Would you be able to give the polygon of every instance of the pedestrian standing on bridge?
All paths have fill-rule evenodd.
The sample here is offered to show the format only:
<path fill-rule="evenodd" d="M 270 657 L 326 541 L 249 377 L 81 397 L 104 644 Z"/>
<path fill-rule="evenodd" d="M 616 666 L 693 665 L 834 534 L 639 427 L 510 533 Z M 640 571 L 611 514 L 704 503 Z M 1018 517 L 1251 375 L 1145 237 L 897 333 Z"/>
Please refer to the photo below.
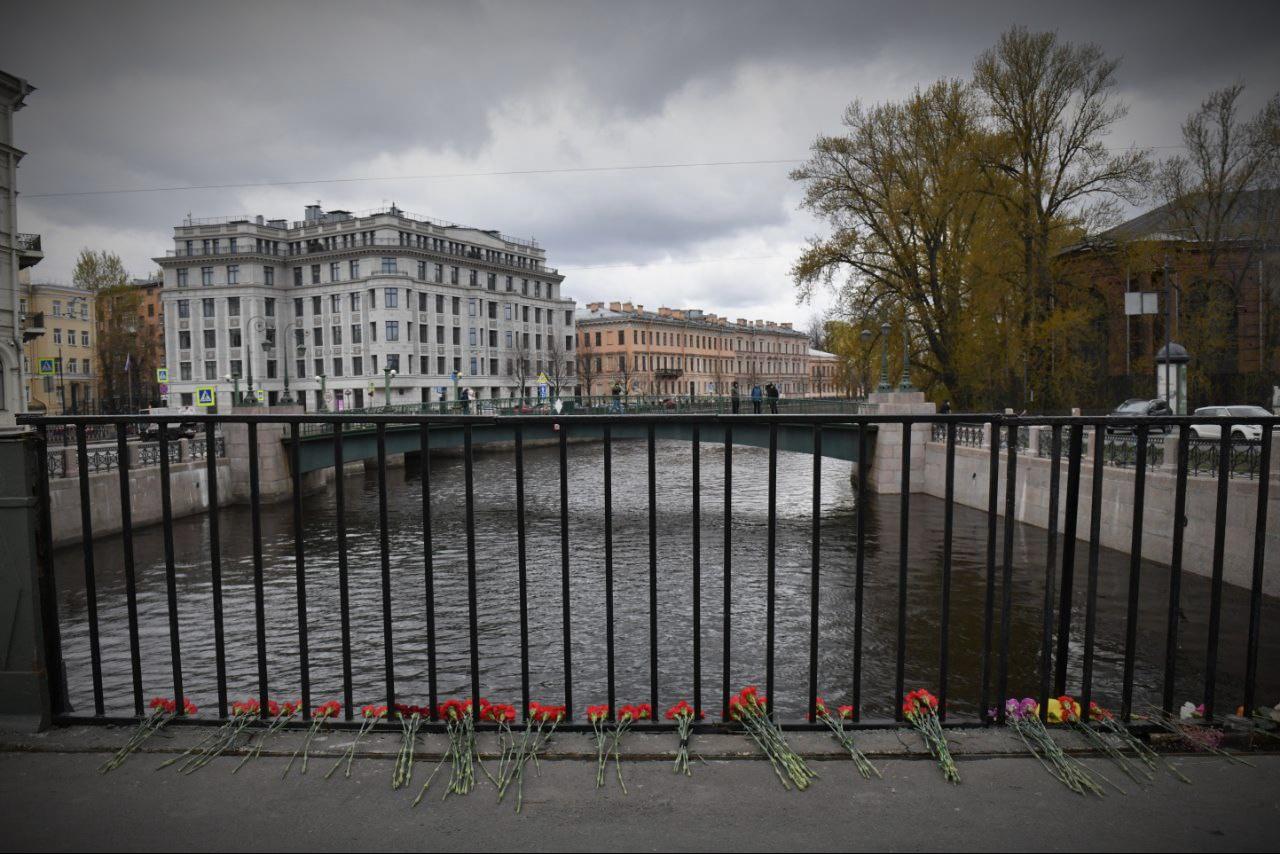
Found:
<path fill-rule="evenodd" d="M 740 391 L 738 382 L 734 381 L 731 385 L 730 395 L 731 403 L 731 412 L 738 415 L 740 407 Z"/>
<path fill-rule="evenodd" d="M 465 415 L 470 413 L 470 404 L 471 392 L 469 388 L 463 387 L 460 391 L 460 398 L 462 413 Z"/>
<path fill-rule="evenodd" d="M 769 405 L 771 414 L 778 414 L 778 402 L 780 395 L 779 388 L 772 382 L 767 384 L 766 389 L 766 394 L 769 400 Z"/>
<path fill-rule="evenodd" d="M 757 383 L 752 385 L 751 394 L 753 410 L 755 414 L 760 414 L 762 411 L 762 391 L 760 385 Z"/>
<path fill-rule="evenodd" d="M 620 383 L 616 382 L 612 385 L 611 391 L 613 402 L 611 408 L 612 412 L 620 414 L 623 412 L 621 398 L 623 389 Z"/>

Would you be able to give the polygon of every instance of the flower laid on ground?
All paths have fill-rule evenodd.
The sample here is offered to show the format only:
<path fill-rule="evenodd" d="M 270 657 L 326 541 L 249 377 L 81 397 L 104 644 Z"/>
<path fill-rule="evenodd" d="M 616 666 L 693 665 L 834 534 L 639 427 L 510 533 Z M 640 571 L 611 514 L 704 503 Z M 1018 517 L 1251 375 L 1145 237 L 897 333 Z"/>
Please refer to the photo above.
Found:
<path fill-rule="evenodd" d="M 1148 706 L 1147 714 L 1141 717 L 1176 736 L 1185 744 L 1194 750 L 1213 753 L 1223 757 L 1234 763 L 1252 766 L 1251 762 L 1222 746 L 1225 734 L 1222 730 L 1196 722 L 1204 718 L 1204 705 L 1194 706 L 1189 702 L 1184 704 L 1177 718 L 1153 706 Z M 1186 714 L 1189 706 L 1190 713 Z"/>
<path fill-rule="evenodd" d="M 178 756 L 166 761 L 159 766 L 159 770 L 181 761 L 180 773 L 191 774 L 203 767 L 236 744 L 241 734 L 260 716 L 260 702 L 254 698 L 232 703 L 231 717 L 220 727 L 197 744 Z"/>
<path fill-rule="evenodd" d="M 653 714 L 650 704 L 642 703 L 622 705 L 615 716 L 611 745 L 611 750 L 614 760 L 616 775 L 624 795 L 627 791 L 622 775 L 619 745 L 622 737 L 636 721 L 652 719 Z M 598 778 L 598 787 L 601 782 Z"/>
<path fill-rule="evenodd" d="M 327 701 L 314 709 L 312 715 L 312 722 L 302 743 L 294 752 L 282 775 L 282 779 L 286 778 L 300 752 L 302 757 L 300 773 L 305 774 L 307 770 L 310 746 L 313 739 L 325 723 L 341 714 L 342 706 L 338 701 Z"/>
<path fill-rule="evenodd" d="M 785 788 L 790 789 L 793 784 L 799 791 L 807 788 L 818 775 L 810 769 L 804 761 L 786 742 L 779 727 L 767 714 L 767 697 L 758 694 L 756 686 L 748 686 L 729 699 L 729 712 L 730 719 L 740 722 L 746 731 L 770 760 L 773 768 Z"/>
<path fill-rule="evenodd" d="M 149 713 L 142 721 L 126 743 L 98 769 L 100 773 L 106 773 L 117 768 L 150 737 L 161 729 L 175 717 L 177 712 L 177 705 L 174 699 L 155 697 L 149 702 Z M 195 716 L 198 711 L 196 705 L 189 700 L 184 699 L 183 706 L 184 716 Z"/>
<path fill-rule="evenodd" d="M 611 717 L 611 710 L 607 704 L 590 705 L 586 709 L 587 718 L 592 727 L 597 749 L 597 764 L 596 787 L 600 789 L 604 784 L 604 777 L 608 756 L 608 745 L 607 724 Z"/>
<path fill-rule="evenodd" d="M 938 699 L 925 689 L 917 689 L 912 691 L 904 698 L 902 710 L 904 716 L 922 737 L 931 754 L 935 757 L 947 781 L 957 784 L 961 781 L 958 769 L 950 754 L 948 744 L 939 719 L 937 715 Z"/>
<path fill-rule="evenodd" d="M 693 706 L 686 701 L 682 700 L 665 711 L 665 719 L 676 722 L 679 743 L 674 764 L 674 773 L 681 773 L 691 777 L 691 769 L 689 759 L 689 747 L 693 724 L 696 717 L 705 717 L 701 714 L 696 714 Z"/>
<path fill-rule="evenodd" d="M 351 773 L 351 767 L 360 741 L 376 724 L 387 716 L 388 708 L 384 705 L 366 705 L 361 708 L 362 723 L 354 739 L 334 765 L 325 775 L 325 779 L 329 779 L 337 770 L 341 766 L 345 763 L 344 777 L 349 778 Z"/>
<path fill-rule="evenodd" d="M 1070 700 L 1070 704 L 1064 707 L 1064 721 L 1076 732 L 1080 734 L 1094 747 L 1101 750 L 1128 776 L 1137 783 L 1147 783 L 1153 780 L 1154 762 L 1149 762 L 1142 750 L 1143 746 L 1121 727 L 1122 736 L 1112 729 L 1115 724 L 1111 712 L 1090 701 L 1089 724 L 1082 719 L 1079 703 L 1068 697 L 1063 696 L 1058 701 Z M 1130 746 L 1142 764 L 1136 763 L 1121 750 L 1121 746 Z M 1113 739 L 1105 737 L 1104 732 L 1111 734 Z M 1138 745 L 1136 750 L 1131 741 Z"/>
<path fill-rule="evenodd" d="M 1039 717 L 1040 708 L 1038 702 L 1030 697 L 1022 700 L 1011 698 L 1006 702 L 1006 722 L 1018 735 L 1028 749 L 1052 775 L 1077 794 L 1092 793 L 1102 797 L 1104 791 L 1091 772 L 1079 761 L 1065 754 Z M 1080 707 L 1070 697 L 1054 699 L 1056 711 L 1047 709 L 1046 718 L 1051 714 L 1058 719 L 1055 723 L 1064 721 L 1064 707 L 1061 699 L 1068 700 L 1066 710 L 1078 716 Z"/>
<path fill-rule="evenodd" d="M 474 769 L 476 756 L 475 737 L 475 717 L 471 700 L 448 699 L 438 706 L 438 718 L 445 721 L 449 740 L 449 749 L 428 778 L 414 802 L 414 807 L 422 800 L 440 767 L 447 761 L 451 766 L 450 778 L 444 797 L 453 794 L 466 795 L 475 785 Z M 482 714 L 489 703 L 482 698 L 480 704 Z"/>
<path fill-rule="evenodd" d="M 247 752 L 232 773 L 236 773 L 250 760 L 259 756 L 266 741 L 286 726 L 289 721 L 301 711 L 302 707 L 301 701 L 286 701 L 282 703 L 275 701 L 269 701 L 268 710 L 271 719 L 265 731 L 261 736 L 255 746 Z"/>
<path fill-rule="evenodd" d="M 402 743 L 393 768 L 392 786 L 393 790 L 400 789 L 409 783 L 412 778 L 412 771 L 417 732 L 424 717 L 422 707 L 402 704 L 396 704 L 395 709 L 396 718 L 400 721 L 402 730 Z"/>
<path fill-rule="evenodd" d="M 823 699 L 819 696 L 815 702 L 815 716 L 828 726 L 836 740 L 847 750 L 862 776 L 869 780 L 873 774 L 877 777 L 881 777 L 880 773 L 856 746 L 852 735 L 845 727 L 845 722 L 854 719 L 854 707 L 850 705 L 839 706 L 836 717 L 831 715 Z"/>
<path fill-rule="evenodd" d="M 538 768 L 538 757 L 559 724 L 567 715 L 567 707 L 562 705 L 547 705 L 531 700 L 523 736 L 507 758 L 506 766 L 500 765 L 498 781 L 498 801 L 501 802 L 512 783 L 516 785 L 515 811 L 519 813 L 522 807 L 523 777 L 525 767 L 530 761 Z M 514 707 L 509 707 L 514 720 Z"/>

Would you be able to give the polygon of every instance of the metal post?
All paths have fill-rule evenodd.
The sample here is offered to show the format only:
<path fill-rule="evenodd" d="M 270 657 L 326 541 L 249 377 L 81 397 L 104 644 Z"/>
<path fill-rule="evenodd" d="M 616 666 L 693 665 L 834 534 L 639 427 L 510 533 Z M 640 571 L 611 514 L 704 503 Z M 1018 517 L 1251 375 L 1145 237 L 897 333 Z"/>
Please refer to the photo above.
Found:
<path fill-rule="evenodd" d="M 1177 409 L 1172 399 L 1170 388 L 1170 383 L 1172 320 L 1172 290 L 1169 275 L 1168 255 L 1166 251 L 1163 266 L 1163 281 L 1166 293 L 1166 309 L 1165 378 L 1165 398 L 1174 414 L 1177 414 Z"/>
<path fill-rule="evenodd" d="M 882 341 L 882 363 L 880 379 L 877 390 L 881 392 L 887 392 L 892 390 L 889 380 L 888 373 L 888 336 L 891 328 L 888 322 L 881 323 Z"/>
<path fill-rule="evenodd" d="M 899 385 L 899 391 L 910 391 L 914 390 L 910 379 L 909 356 L 909 324 L 904 316 L 903 327 L 903 370 Z"/>

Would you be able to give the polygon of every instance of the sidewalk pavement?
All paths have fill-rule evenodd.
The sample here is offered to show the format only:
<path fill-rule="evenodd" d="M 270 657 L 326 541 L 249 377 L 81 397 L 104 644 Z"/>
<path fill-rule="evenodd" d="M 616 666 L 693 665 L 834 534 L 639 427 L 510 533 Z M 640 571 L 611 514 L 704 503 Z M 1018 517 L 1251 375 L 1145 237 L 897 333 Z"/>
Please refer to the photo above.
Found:
<path fill-rule="evenodd" d="M 956 734 L 961 786 L 949 786 L 909 733 L 860 733 L 884 778 L 863 781 L 849 761 L 813 734 L 797 734 L 796 743 L 821 777 L 806 792 L 784 791 L 766 761 L 750 759 L 750 743 L 734 735 L 695 736 L 694 748 L 709 758 L 688 778 L 671 773 L 671 734 L 634 734 L 622 769 L 630 794 L 622 794 L 611 767 L 605 789 L 594 788 L 593 748 L 589 735 L 558 733 L 556 757 L 527 772 L 523 813 L 517 815 L 510 800 L 497 805 L 493 788 L 482 776 L 471 795 L 444 799 L 440 776 L 418 808 L 410 806 L 444 745 L 440 736 L 423 736 L 410 788 L 393 792 L 389 781 L 398 738 L 388 733 L 363 744 L 350 778 L 322 779 L 351 733 L 326 734 L 316 743 L 308 775 L 280 777 L 300 734 L 288 733 L 233 776 L 239 757 L 225 756 L 189 777 L 157 766 L 199 734 L 192 728 L 171 727 L 110 775 L 95 769 L 127 735 L 126 729 L 73 728 L 33 737 L 0 736 L 0 850 L 303 850 L 866 850 L 1272 850 L 1280 838 L 1280 754 L 1254 754 L 1251 768 L 1210 756 L 1171 756 L 1192 785 L 1162 773 L 1151 786 L 1137 787 L 1104 758 L 1085 758 L 1086 764 L 1127 790 L 1088 798 L 1071 793 L 1000 733 Z"/>

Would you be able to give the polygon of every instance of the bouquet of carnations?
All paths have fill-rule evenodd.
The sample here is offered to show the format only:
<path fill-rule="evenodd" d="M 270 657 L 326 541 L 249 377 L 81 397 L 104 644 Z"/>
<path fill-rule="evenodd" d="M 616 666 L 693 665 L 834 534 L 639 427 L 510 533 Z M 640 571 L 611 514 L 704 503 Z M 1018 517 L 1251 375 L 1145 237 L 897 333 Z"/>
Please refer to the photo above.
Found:
<path fill-rule="evenodd" d="M 181 761 L 180 773 L 191 774 L 203 767 L 235 745 L 241 735 L 260 715 L 260 702 L 254 698 L 232 703 L 231 717 L 221 726 L 198 743 L 183 753 L 162 763 L 158 770 Z"/>
<path fill-rule="evenodd" d="M 416 738 L 422 719 L 430 717 L 430 709 L 414 705 L 396 704 L 394 713 L 401 724 L 402 732 L 402 743 L 393 768 L 392 789 L 396 790 L 405 786 L 411 781 Z"/>
<path fill-rule="evenodd" d="M 327 701 L 314 709 L 312 715 L 312 722 L 301 744 L 295 751 L 282 775 L 282 780 L 287 776 L 300 753 L 302 758 L 300 773 L 305 774 L 307 770 L 310 746 L 314 738 L 324 724 L 331 719 L 335 718 L 342 712 L 342 705 L 337 701 Z"/>
<path fill-rule="evenodd" d="M 259 756 L 266 741 L 283 729 L 294 716 L 300 711 L 302 706 L 301 701 L 279 703 L 275 701 L 269 701 L 268 707 L 271 718 L 270 722 L 255 746 L 247 752 L 232 773 L 237 773 L 246 763 Z"/>
<path fill-rule="evenodd" d="M 822 697 L 817 697 L 815 703 L 815 716 L 827 725 L 836 739 L 848 752 L 862 776 L 869 780 L 873 774 L 879 778 L 881 774 L 862 752 L 857 748 L 852 735 L 845 727 L 845 722 L 854 719 L 854 707 L 850 705 L 839 706 L 836 717 L 831 715 Z"/>
<path fill-rule="evenodd" d="M 498 779 L 498 799 L 500 803 L 512 783 L 516 785 L 515 812 L 520 812 L 522 807 L 524 768 L 531 761 L 538 768 L 538 756 L 554 733 L 558 725 L 567 715 L 567 708 L 562 705 L 547 705 L 531 700 L 524 732 L 518 744 L 513 741 L 513 750 L 504 753 L 505 761 L 500 764 Z M 512 707 L 512 720 L 515 711 Z"/>
<path fill-rule="evenodd" d="M 741 723 L 747 733 L 770 760 L 773 768 L 785 788 L 790 789 L 793 784 L 798 790 L 805 790 L 818 775 L 809 768 L 801 756 L 787 744 L 780 728 L 767 714 L 767 698 L 759 694 L 756 686 L 748 686 L 730 698 L 729 707 L 730 718 Z"/>
<path fill-rule="evenodd" d="M 1084 722 L 1080 713 L 1080 704 L 1066 695 L 1057 699 L 1061 705 L 1063 718 L 1073 730 L 1080 734 L 1095 748 L 1101 750 L 1128 776 L 1136 783 L 1147 783 L 1153 780 L 1154 759 L 1146 755 L 1148 748 L 1115 722 L 1111 712 L 1090 701 L 1089 723 Z M 1136 763 L 1122 752 L 1123 745 L 1131 748 L 1142 764 Z M 1116 740 L 1109 739 L 1104 736 L 1104 731 L 1112 735 Z M 1096 722 L 1098 727 L 1092 726 Z"/>
<path fill-rule="evenodd" d="M 1236 764 L 1254 766 L 1251 762 L 1222 746 L 1225 736 L 1224 730 L 1204 725 L 1204 705 L 1186 702 L 1181 708 L 1177 718 L 1154 706 L 1149 706 L 1145 718 L 1176 737 L 1193 750 L 1212 753 L 1223 757 Z"/>
<path fill-rule="evenodd" d="M 449 762 L 451 767 L 450 779 L 444 797 L 453 794 L 465 795 L 471 791 L 475 784 L 474 769 L 476 756 L 474 716 L 471 700 L 448 699 L 439 705 L 438 718 L 445 720 L 449 742 L 449 748 L 425 783 L 414 802 L 414 807 L 422 800 L 435 776 L 445 762 Z M 480 702 L 482 715 L 490 703 L 482 698 Z"/>
<path fill-rule="evenodd" d="M 1104 794 L 1103 788 L 1083 764 L 1063 752 L 1039 717 L 1039 702 L 1029 697 L 1021 701 L 1011 698 L 1006 703 L 1006 721 L 1015 731 L 1030 751 L 1052 775 L 1077 794 L 1091 793 L 1100 796 Z M 1061 723 L 1067 720 L 1066 715 L 1079 715 L 1079 704 L 1069 697 L 1050 699 L 1046 715 L 1051 723 Z M 1064 699 L 1068 710 L 1064 716 Z"/>
<path fill-rule="evenodd" d="M 930 752 L 936 759 L 947 781 L 957 784 L 961 781 L 957 766 L 950 754 L 948 744 L 937 713 L 939 703 L 937 698 L 925 689 L 917 689 L 910 692 L 904 700 L 902 710 L 904 716 L 921 736 Z"/>
<path fill-rule="evenodd" d="M 604 786 L 604 776 L 609 754 L 608 747 L 608 731 L 607 724 L 611 717 L 611 709 L 607 704 L 587 705 L 586 712 L 587 718 L 592 727 L 596 746 L 597 758 L 596 788 Z"/>
<path fill-rule="evenodd" d="M 149 713 L 142 721 L 126 743 L 98 769 L 100 773 L 106 773 L 117 768 L 152 735 L 165 727 L 177 715 L 177 703 L 169 698 L 153 697 L 149 704 Z M 198 710 L 195 704 L 183 698 L 183 711 L 185 716 L 195 716 Z"/>
<path fill-rule="evenodd" d="M 376 724 L 387 716 L 388 708 L 384 705 L 364 705 L 361 710 L 362 721 L 361 726 L 352 742 L 347 747 L 334 765 L 325 775 L 325 779 L 329 779 L 345 762 L 344 777 L 349 778 L 351 774 L 351 769 L 355 754 L 362 739 Z"/>
<path fill-rule="evenodd" d="M 691 777 L 691 769 L 689 759 L 689 747 L 695 715 L 695 708 L 686 701 L 681 700 L 666 711 L 665 718 L 676 723 L 679 742 L 674 765 L 674 773 L 681 773 Z M 696 717 L 705 717 L 700 712 Z"/>

